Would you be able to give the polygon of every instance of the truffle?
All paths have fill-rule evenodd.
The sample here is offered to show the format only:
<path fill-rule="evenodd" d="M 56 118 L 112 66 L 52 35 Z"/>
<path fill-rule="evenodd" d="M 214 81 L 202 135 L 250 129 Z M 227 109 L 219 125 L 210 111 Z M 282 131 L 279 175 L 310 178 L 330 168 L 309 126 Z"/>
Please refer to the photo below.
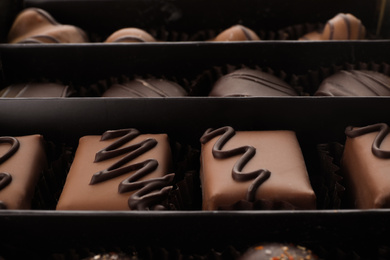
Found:
<path fill-rule="evenodd" d="M 321 83 L 318 89 L 314 95 L 319 96 L 390 96 L 390 78 L 384 74 L 377 72 L 373 71 L 361 70 L 349 70 L 351 71 L 342 70 L 324 79 Z"/>
<path fill-rule="evenodd" d="M 298 40 L 357 40 L 364 39 L 366 35 L 366 31 L 365 27 L 360 20 L 351 14 L 339 13 L 334 17 L 327 22 L 322 31 L 318 32 L 318 31 L 311 32 L 303 36 Z"/>
<path fill-rule="evenodd" d="M 318 257 L 310 250 L 304 247 L 292 244 L 274 243 L 264 243 L 248 249 L 238 260 L 270 260 L 268 259 L 277 260 L 305 260 L 318 259 Z"/>
<path fill-rule="evenodd" d="M 70 96 L 73 92 L 69 86 L 61 84 L 55 83 L 45 83 L 31 82 L 29 83 L 23 83 L 13 84 L 7 87 L 0 91 L 0 97 L 2 98 L 37 97 L 66 97 Z"/>
<path fill-rule="evenodd" d="M 251 41 L 260 40 L 260 37 L 252 30 L 244 26 L 240 25 L 235 25 L 223 31 L 216 36 L 212 41 Z"/>
<path fill-rule="evenodd" d="M 200 172 L 201 178 L 204 210 L 215 210 L 228 208 L 241 201 L 247 201 L 251 203 L 262 201 L 272 204 L 284 203 L 292 208 L 307 209 L 316 209 L 316 197 L 311 185 L 302 153 L 298 141 L 294 132 L 285 130 L 271 131 L 236 131 L 231 127 L 226 126 L 215 130 L 208 129 L 200 139 L 202 144 L 201 153 L 201 168 Z"/>
<path fill-rule="evenodd" d="M 350 195 L 352 207 L 360 209 L 381 208 L 390 208 L 390 177 L 389 173 L 390 169 L 390 139 L 388 135 L 390 130 L 388 125 L 384 123 L 379 123 L 362 127 L 347 127 L 345 131 L 346 139 L 343 155 L 341 161 L 341 168 L 346 184 L 346 189 Z"/>
<path fill-rule="evenodd" d="M 118 30 L 111 34 L 105 41 L 106 43 L 115 42 L 125 42 L 129 43 L 144 42 L 154 42 L 156 41 L 154 37 L 145 31 L 141 29 L 135 28 L 124 28 L 119 30 Z"/>
<path fill-rule="evenodd" d="M 176 83 L 174 82 L 162 79 L 142 79 L 138 78 L 131 81 L 119 84 L 115 84 L 111 86 L 103 93 L 102 97 L 166 97 L 172 97 L 187 96 L 187 93 L 185 89 Z"/>
<path fill-rule="evenodd" d="M 169 140 L 167 134 L 141 134 L 137 129 L 124 129 L 120 130 L 107 131 L 101 136 L 85 136 L 81 138 L 72 164 L 56 208 L 58 210 L 136 210 L 163 209 L 167 208 L 161 203 L 166 199 L 171 188 L 170 184 L 174 178 L 174 174 L 169 172 L 172 162 Z"/>
<path fill-rule="evenodd" d="M 72 25 L 64 25 L 59 23 L 47 12 L 38 8 L 28 8 L 19 13 L 19 14 L 14 21 L 8 35 L 8 42 L 11 43 L 83 43 L 88 42 L 88 38 L 85 32 L 81 29 Z"/>
<path fill-rule="evenodd" d="M 225 75 L 218 79 L 213 86 L 208 96 L 223 97 L 232 97 L 236 96 L 239 97 L 262 96 L 297 96 L 298 94 L 289 84 L 273 75 L 259 70 L 244 68 Z"/>
<path fill-rule="evenodd" d="M 43 137 L 40 135 L 29 135 L 17 137 L 5 136 L 0 137 L 0 209 L 30 209 L 36 185 L 42 172 L 47 168 L 47 163 Z"/>

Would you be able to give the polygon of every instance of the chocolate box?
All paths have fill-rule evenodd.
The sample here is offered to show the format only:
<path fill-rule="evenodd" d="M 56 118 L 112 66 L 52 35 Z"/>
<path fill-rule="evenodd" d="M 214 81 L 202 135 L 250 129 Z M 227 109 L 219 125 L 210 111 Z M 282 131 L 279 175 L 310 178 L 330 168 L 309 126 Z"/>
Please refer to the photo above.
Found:
<path fill-rule="evenodd" d="M 380 122 L 389 123 L 390 102 L 388 97 L 318 97 L 310 96 L 316 84 L 303 81 L 334 67 L 353 66 L 385 71 L 390 63 L 387 16 L 381 15 L 381 1 L 280 1 L 235 1 L 228 5 L 223 1 L 97 1 L 25 0 L 19 8 L 34 6 L 46 9 L 61 22 L 77 25 L 87 30 L 96 40 L 104 37 L 115 29 L 130 25 L 151 28 L 157 32 L 165 31 L 193 35 L 200 31 L 223 28 L 239 22 L 273 32 L 295 24 L 323 21 L 342 11 L 354 13 L 362 19 L 373 36 L 372 40 L 354 41 L 299 42 L 294 40 L 273 40 L 257 42 L 212 43 L 201 41 L 166 41 L 142 44 L 104 44 L 97 41 L 89 44 L 23 45 L 0 44 L 0 87 L 32 79 L 57 80 L 87 91 L 113 78 L 136 75 L 164 76 L 188 83 L 189 87 L 200 78 L 217 68 L 224 70 L 227 66 L 254 66 L 269 69 L 290 79 L 297 78 L 308 95 L 293 97 L 212 98 L 201 94 L 180 98 L 103 98 L 92 95 L 67 98 L 5 98 L 0 100 L 0 136 L 9 135 L 16 136 L 39 133 L 56 146 L 75 146 L 82 135 L 101 134 L 106 130 L 133 127 L 146 132 L 164 132 L 178 142 L 199 148 L 199 138 L 207 128 L 228 125 L 241 130 L 291 129 L 295 131 L 309 159 L 316 158 L 311 149 L 318 144 L 337 142 L 344 143 L 344 128 L 349 125 L 362 125 Z M 314 210 L 216 211 L 208 212 L 197 209 L 154 212 L 102 211 L 56 211 L 42 206 L 28 210 L 0 210 L 0 258 L 9 259 L 25 257 L 80 259 L 95 254 L 114 251 L 128 252 L 142 259 L 236 259 L 247 247 L 263 242 L 274 241 L 299 244 L 312 249 L 323 259 L 387 259 L 390 253 L 389 225 L 390 210 L 357 210 L 340 207 L 325 207 Z M 319 175 L 317 162 L 308 160 L 310 174 L 314 179 Z M 256 5 L 256 11 L 247 13 L 247 5 Z M 7 14 L 14 13 L 15 6 L 11 5 Z M 7 20 L 1 28 L 10 28 Z"/>

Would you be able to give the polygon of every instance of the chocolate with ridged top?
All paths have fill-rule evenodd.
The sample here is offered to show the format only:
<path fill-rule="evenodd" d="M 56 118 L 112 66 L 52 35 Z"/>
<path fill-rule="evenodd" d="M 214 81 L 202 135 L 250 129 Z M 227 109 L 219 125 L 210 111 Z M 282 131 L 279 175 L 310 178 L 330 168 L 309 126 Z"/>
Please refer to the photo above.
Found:
<path fill-rule="evenodd" d="M 351 200 L 351 206 L 359 209 L 382 208 L 390 208 L 390 140 L 389 135 L 390 129 L 388 125 L 384 123 L 377 124 L 360 127 L 347 127 L 345 133 L 347 137 L 341 162 L 342 170 L 346 183 L 346 189 L 349 193 Z"/>
<path fill-rule="evenodd" d="M 361 70 L 349 70 L 351 71 L 342 70 L 324 79 L 317 90 L 314 95 L 319 96 L 390 96 L 390 77 L 384 74 L 377 72 L 373 71 Z"/>
<path fill-rule="evenodd" d="M 244 26 L 240 25 L 235 25 L 223 31 L 216 36 L 212 41 L 220 42 L 221 41 L 256 41 L 260 40 L 260 37 L 252 30 Z"/>
<path fill-rule="evenodd" d="M 5 209 L 31 209 L 31 202 L 38 179 L 43 170 L 47 168 L 47 164 L 44 144 L 42 135 L 28 135 L 30 136 L 12 137 L 0 137 L 0 208 Z"/>
<path fill-rule="evenodd" d="M 23 83 L 13 84 L 7 87 L 0 91 L 0 98 L 23 98 L 30 97 L 28 98 L 39 97 L 66 97 L 70 96 L 73 92 L 69 86 L 57 83 L 47 83 L 32 82 L 28 83 Z"/>
<path fill-rule="evenodd" d="M 118 83 L 113 85 L 104 92 L 102 96 L 105 97 L 161 97 L 174 97 L 187 96 L 185 89 L 178 84 L 174 82 L 162 79 L 143 79 L 139 78 L 128 82 L 122 83 Z"/>
<path fill-rule="evenodd" d="M 277 243 L 264 243 L 258 245 L 254 247 L 249 248 L 238 260 L 270 260 L 268 259 L 277 260 L 313 260 L 318 258 L 312 251 L 304 247 L 296 245 L 291 244 Z"/>
<path fill-rule="evenodd" d="M 64 187 L 57 206 L 57 210 L 134 210 L 165 209 L 164 205 L 160 204 L 168 195 L 174 175 L 168 173 L 171 166 L 171 152 L 167 134 L 140 134 L 136 129 L 124 129 L 105 132 L 102 136 L 85 136 L 81 138 Z"/>
<path fill-rule="evenodd" d="M 365 27 L 360 20 L 351 14 L 339 13 L 334 17 L 327 22 L 325 26 L 321 32 L 311 32 L 303 36 L 298 40 L 356 40 L 365 39 L 366 31 Z"/>
<path fill-rule="evenodd" d="M 8 42 L 11 43 L 84 43 L 89 41 L 85 32 L 81 29 L 72 25 L 65 25 L 58 23 L 47 11 L 37 8 L 28 8 L 21 11 L 14 21 L 8 35 Z"/>
<path fill-rule="evenodd" d="M 240 69 L 219 78 L 213 86 L 209 96 L 222 97 L 238 97 L 271 96 L 297 96 L 298 94 L 289 84 L 273 75 L 259 70 L 244 68 L 245 69 Z"/>
<path fill-rule="evenodd" d="M 247 201 L 253 203 L 260 201 L 266 201 L 277 204 L 282 202 L 293 206 L 291 208 L 316 209 L 316 197 L 310 183 L 303 156 L 298 142 L 294 132 L 290 131 L 235 131 L 230 127 L 223 127 L 215 130 L 207 130 L 200 140 L 202 144 L 201 157 L 201 168 L 200 173 L 202 185 L 203 203 L 203 210 L 215 210 L 228 208 L 241 201 Z"/>
<path fill-rule="evenodd" d="M 105 41 L 105 43 L 118 43 L 122 42 L 129 43 L 150 42 L 154 42 L 156 41 L 154 37 L 145 31 L 141 29 L 135 28 L 124 28 L 119 30 L 118 30 L 111 34 Z"/>

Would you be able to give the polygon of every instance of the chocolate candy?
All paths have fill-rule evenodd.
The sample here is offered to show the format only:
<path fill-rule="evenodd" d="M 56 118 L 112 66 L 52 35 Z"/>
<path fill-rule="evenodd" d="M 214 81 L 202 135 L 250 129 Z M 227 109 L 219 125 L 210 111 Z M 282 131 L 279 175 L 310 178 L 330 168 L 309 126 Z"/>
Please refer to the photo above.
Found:
<path fill-rule="evenodd" d="M 133 210 L 166 209 L 161 203 L 167 196 L 172 187 L 170 185 L 175 175 L 168 172 L 171 166 L 171 152 L 167 134 L 141 134 L 137 129 L 122 129 L 124 130 L 107 131 L 101 136 L 85 136 L 80 139 L 78 147 L 57 206 L 57 210 Z"/>
<path fill-rule="evenodd" d="M 347 137 L 341 162 L 342 168 L 341 168 L 346 181 L 346 189 L 349 193 L 352 202 L 352 206 L 359 209 L 382 208 L 390 208 L 390 177 L 389 173 L 390 169 L 390 139 L 388 135 L 390 130 L 388 125 L 384 123 L 380 123 L 363 127 L 347 127 L 345 133 Z"/>
<path fill-rule="evenodd" d="M 236 96 L 237 97 L 260 96 L 297 96 L 298 94 L 291 86 L 282 80 L 271 74 L 258 70 L 243 68 L 245 69 L 240 69 L 221 77 L 213 86 L 209 96 L 222 97 Z"/>
<path fill-rule="evenodd" d="M 39 177 L 43 170 L 47 168 L 47 164 L 44 143 L 41 135 L 31 135 L 27 136 L 16 137 L 4 136 L 0 137 L 0 209 L 30 209 L 35 187 L 38 181 Z"/>
<path fill-rule="evenodd" d="M 201 178 L 203 197 L 203 210 L 215 210 L 228 208 L 241 201 L 246 201 L 253 203 L 260 201 L 271 202 L 268 204 L 284 203 L 294 208 L 311 209 L 316 209 L 316 197 L 310 183 L 303 156 L 298 142 L 294 132 L 290 131 L 237 131 L 227 126 L 214 130 L 208 129 L 200 140 L 202 144 L 201 153 Z"/>
<path fill-rule="evenodd" d="M 187 92 L 181 86 L 174 82 L 162 79 L 136 79 L 131 81 L 119 84 L 115 84 L 105 91 L 102 96 L 105 97 L 167 97 L 172 97 L 187 96 Z"/>
<path fill-rule="evenodd" d="M 322 31 L 318 32 L 314 31 L 307 34 L 300 38 L 299 40 L 356 40 L 365 39 L 366 31 L 365 27 L 360 20 L 351 14 L 340 13 L 328 21 Z"/>
<path fill-rule="evenodd" d="M 259 260 L 263 259 L 282 260 L 292 260 L 296 259 L 309 260 L 318 259 L 318 257 L 312 253 L 312 251 L 304 247 L 291 244 L 275 243 L 264 243 L 248 249 L 238 260 Z"/>
<path fill-rule="evenodd" d="M 50 14 L 43 10 L 38 8 L 29 8 L 24 10 L 16 17 L 8 35 L 8 42 L 11 43 L 83 43 L 88 42 L 88 38 L 85 32 L 81 29 L 72 25 L 64 25 L 57 22 Z"/>
<path fill-rule="evenodd" d="M 378 72 L 373 71 L 361 70 L 355 70 L 347 71 L 343 70 L 336 73 L 326 78 L 320 85 L 318 89 L 315 94 L 317 96 L 390 96 L 390 77 Z"/>
<path fill-rule="evenodd" d="M 124 28 L 116 31 L 108 37 L 105 41 L 106 43 L 115 42 L 125 42 L 129 43 L 144 42 L 154 42 L 156 41 L 154 37 L 145 31 L 141 29 L 135 28 Z"/>
<path fill-rule="evenodd" d="M 16 98 L 23 97 L 21 98 L 30 97 L 68 97 L 73 93 L 70 88 L 66 85 L 55 83 L 45 83 L 32 82 L 28 83 L 23 83 L 15 84 L 11 85 L 0 91 L 0 98 Z"/>
<path fill-rule="evenodd" d="M 260 37 L 252 30 L 244 26 L 240 25 L 235 25 L 223 31 L 216 36 L 212 41 L 251 41 L 260 40 Z"/>

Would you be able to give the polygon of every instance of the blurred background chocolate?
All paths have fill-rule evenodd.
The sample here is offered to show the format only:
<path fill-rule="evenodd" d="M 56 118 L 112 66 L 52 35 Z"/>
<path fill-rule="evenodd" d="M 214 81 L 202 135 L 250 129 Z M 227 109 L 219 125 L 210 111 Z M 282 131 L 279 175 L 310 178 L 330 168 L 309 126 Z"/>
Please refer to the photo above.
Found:
<path fill-rule="evenodd" d="M 238 259 L 243 260 L 264 260 L 268 259 L 277 260 L 281 260 L 285 259 L 292 260 L 300 260 L 298 259 L 307 260 L 313 260 L 318 258 L 311 250 L 301 246 L 288 243 L 264 243 L 250 248 Z"/>
<path fill-rule="evenodd" d="M 32 82 L 28 83 L 21 83 L 13 84 L 1 90 L 0 91 L 0 98 L 25 98 L 42 97 L 46 98 L 51 97 L 68 97 L 72 95 L 73 91 L 68 85 L 64 85 L 59 83 L 55 83 L 43 82 L 42 83 L 36 82 Z"/>
<path fill-rule="evenodd" d="M 154 37 L 147 32 L 141 29 L 135 28 L 124 28 L 116 31 L 108 37 L 105 41 L 106 43 L 113 42 L 154 42 L 156 41 Z"/>
<path fill-rule="evenodd" d="M 242 25 L 235 25 L 218 34 L 212 41 L 249 41 L 260 40 L 260 37 L 252 30 Z"/>
<path fill-rule="evenodd" d="M 174 97 L 187 96 L 187 93 L 185 89 L 176 83 L 172 81 L 161 79 L 144 79 L 138 78 L 127 82 L 114 84 L 105 91 L 102 96 L 105 97 Z"/>
<path fill-rule="evenodd" d="M 28 8 L 20 12 L 14 21 L 8 35 L 8 42 L 11 43 L 81 43 L 88 42 L 88 38 L 85 32 L 81 29 L 72 25 L 64 25 L 59 23 L 47 12 L 38 8 Z"/>
<path fill-rule="evenodd" d="M 298 94 L 288 83 L 269 73 L 254 69 L 243 68 L 223 76 L 215 82 L 209 95 L 209 96 L 222 97 L 238 97 L 261 96 L 297 96 Z"/>
<path fill-rule="evenodd" d="M 360 20 L 353 15 L 348 13 L 347 14 L 343 13 L 339 13 L 334 17 L 327 22 L 322 31 L 314 31 L 307 34 L 300 38 L 299 40 L 358 40 L 365 39 L 366 35 L 366 29 Z"/>
<path fill-rule="evenodd" d="M 324 79 L 321 83 L 318 89 L 315 93 L 315 96 L 390 96 L 390 77 L 386 75 L 379 72 L 366 70 L 342 70 Z"/>

